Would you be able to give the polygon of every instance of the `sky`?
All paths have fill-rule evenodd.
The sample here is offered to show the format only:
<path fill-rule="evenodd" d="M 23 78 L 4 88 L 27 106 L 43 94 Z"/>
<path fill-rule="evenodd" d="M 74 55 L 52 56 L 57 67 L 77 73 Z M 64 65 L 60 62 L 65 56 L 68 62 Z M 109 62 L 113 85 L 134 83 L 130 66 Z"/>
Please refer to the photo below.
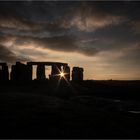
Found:
<path fill-rule="evenodd" d="M 122 80 L 140 80 L 140 1 L 126 1 L 128 0 L 112 2 L 114 1 L 36 1 L 29 0 L 25 1 L 16 2 L 12 1 L 0 1 L 0 62 L 6 62 L 10 65 L 15 63 L 16 61 L 20 61 L 24 63 L 28 61 L 48 61 L 65 62 L 69 64 L 72 70 L 73 65 L 74 66 L 84 67 L 84 79 L 109 80 L 107 79 Z"/>

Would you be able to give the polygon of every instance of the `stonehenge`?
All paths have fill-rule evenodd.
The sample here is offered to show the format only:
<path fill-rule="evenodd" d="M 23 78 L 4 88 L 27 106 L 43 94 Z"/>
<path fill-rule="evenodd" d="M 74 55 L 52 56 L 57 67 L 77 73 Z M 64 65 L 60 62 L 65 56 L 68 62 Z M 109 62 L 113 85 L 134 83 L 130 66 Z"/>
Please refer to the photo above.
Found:
<path fill-rule="evenodd" d="M 62 72 L 62 70 L 65 74 L 65 67 L 69 67 L 67 63 L 55 62 L 27 62 L 27 66 L 32 68 L 32 66 L 37 65 L 37 70 L 36 77 L 37 75 L 37 80 L 41 81 L 46 79 L 45 72 L 45 66 L 51 66 L 51 74 L 49 76 L 49 80 L 54 81 L 58 81 L 60 78 L 60 72 Z M 70 70 L 68 74 L 69 76 L 67 77 L 68 79 L 66 80 L 70 81 L 70 74 Z"/>
<path fill-rule="evenodd" d="M 16 64 L 11 66 L 11 71 L 10 75 L 9 72 L 8 67 L 6 63 L 0 63 L 0 81 L 10 81 L 8 80 L 15 81 L 23 82 L 28 81 L 32 81 L 33 71 L 33 66 L 37 66 L 35 74 L 36 74 L 36 80 L 41 81 L 43 81 L 47 79 L 46 76 L 45 67 L 47 66 L 51 66 L 51 72 L 49 76 L 49 80 L 52 81 L 57 81 L 61 79 L 62 80 L 70 81 L 70 68 L 67 63 L 55 62 L 28 62 L 25 64 L 24 64 L 20 62 L 16 62 Z M 77 67 L 73 67 L 72 74 L 72 81 L 79 82 L 79 81 L 83 81 L 83 68 Z M 64 77 L 60 75 L 62 71 L 64 73 Z"/>

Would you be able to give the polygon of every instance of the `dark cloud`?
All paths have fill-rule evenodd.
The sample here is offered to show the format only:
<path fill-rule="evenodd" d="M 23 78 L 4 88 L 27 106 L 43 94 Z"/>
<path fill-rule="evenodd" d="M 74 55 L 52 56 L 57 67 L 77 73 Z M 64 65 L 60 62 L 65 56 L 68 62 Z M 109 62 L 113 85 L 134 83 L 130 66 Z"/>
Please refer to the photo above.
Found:
<path fill-rule="evenodd" d="M 80 47 L 77 42 L 78 40 L 72 37 L 68 36 L 62 36 L 46 38 L 41 38 L 29 37 L 25 37 L 21 36 L 16 38 L 18 39 L 15 41 L 15 45 L 21 46 L 20 45 L 25 43 L 23 42 L 28 42 L 29 44 L 32 43 L 30 44 L 35 44 L 39 47 L 53 50 L 57 51 L 66 52 L 75 52 L 83 54 L 87 56 L 94 56 L 97 52 L 98 54 L 98 50 L 96 48 L 86 47 L 87 46 Z"/>
<path fill-rule="evenodd" d="M 99 10 L 99 5 L 102 5 L 102 3 L 98 3 L 92 2 L 91 4 L 87 2 L 32 2 L 28 4 L 28 2 L 24 2 L 12 3 L 12 2 L 9 4 L 4 3 L 6 4 L 1 3 L 1 7 L 0 14 L 1 20 L 0 25 L 3 27 L 12 27 L 22 29 L 39 29 L 42 27 L 43 29 L 47 29 L 49 31 L 58 31 L 74 27 L 80 30 L 85 30 L 89 31 L 104 27 L 113 24 L 115 25 L 125 20 L 124 16 L 111 13 L 106 10 Z M 8 11 L 6 10 L 8 7 Z"/>
<path fill-rule="evenodd" d="M 18 56 L 7 48 L 5 46 L 1 45 L 0 46 L 0 60 L 1 62 L 5 62 L 12 63 L 16 61 L 27 61 L 27 59 L 23 58 L 20 56 Z"/>
<path fill-rule="evenodd" d="M 14 37 L 15 39 L 14 43 L 22 46 L 25 42 L 29 43 L 31 42 L 41 47 L 46 48 L 53 50 L 69 52 L 77 52 L 83 54 L 87 56 L 93 56 L 104 49 L 113 47 L 115 48 L 119 46 L 120 48 L 126 45 L 138 42 L 139 37 L 136 33 L 139 28 L 139 21 L 138 23 L 139 15 L 139 2 L 127 2 L 123 1 L 113 2 L 109 2 L 99 1 L 101 2 L 91 1 L 88 2 L 84 1 L 77 1 L 75 2 L 71 1 L 67 2 L 59 1 L 41 1 L 43 2 L 35 1 L 30 1 L 14 2 L 0 2 L 0 27 L 1 31 L 0 34 L 8 40 L 9 38 Z M 88 40 L 96 38 L 98 40 L 92 42 L 88 42 Z"/>

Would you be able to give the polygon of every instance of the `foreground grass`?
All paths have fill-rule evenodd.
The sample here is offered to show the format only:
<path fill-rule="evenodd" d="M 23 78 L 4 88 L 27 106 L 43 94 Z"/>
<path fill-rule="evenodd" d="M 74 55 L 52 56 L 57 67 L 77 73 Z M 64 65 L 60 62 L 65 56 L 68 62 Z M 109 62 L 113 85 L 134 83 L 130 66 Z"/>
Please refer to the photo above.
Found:
<path fill-rule="evenodd" d="M 114 84 L 110 86 L 106 83 L 101 82 L 100 85 L 98 82 L 93 84 L 89 83 L 87 85 L 82 83 L 80 84 L 71 84 L 72 87 L 61 87 L 57 89 L 52 86 L 48 86 L 45 84 L 38 84 L 26 85 L 22 84 L 12 85 L 2 85 L 0 88 L 1 89 L 0 96 L 0 110 L 1 138 L 140 138 L 139 130 L 140 132 L 139 123 L 140 125 L 139 113 L 130 112 L 133 111 L 140 111 L 140 105 L 138 100 L 131 100 L 131 98 L 123 100 L 125 98 L 122 96 L 116 96 L 117 92 L 121 90 L 121 86 L 123 91 L 127 91 L 128 87 L 124 88 L 126 86 L 119 85 L 118 91 L 113 89 L 115 85 Z M 115 96 L 109 95 L 113 93 L 115 91 Z M 107 96 L 103 95 L 106 93 Z M 117 94 L 120 95 L 120 93 Z"/>

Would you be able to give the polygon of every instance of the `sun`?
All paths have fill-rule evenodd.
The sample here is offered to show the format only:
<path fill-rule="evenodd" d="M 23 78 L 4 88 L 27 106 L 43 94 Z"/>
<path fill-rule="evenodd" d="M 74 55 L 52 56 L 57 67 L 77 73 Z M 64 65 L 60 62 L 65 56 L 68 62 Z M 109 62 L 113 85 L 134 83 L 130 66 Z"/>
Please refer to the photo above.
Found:
<path fill-rule="evenodd" d="M 62 72 L 60 74 L 61 77 L 64 77 L 65 74 Z"/>

